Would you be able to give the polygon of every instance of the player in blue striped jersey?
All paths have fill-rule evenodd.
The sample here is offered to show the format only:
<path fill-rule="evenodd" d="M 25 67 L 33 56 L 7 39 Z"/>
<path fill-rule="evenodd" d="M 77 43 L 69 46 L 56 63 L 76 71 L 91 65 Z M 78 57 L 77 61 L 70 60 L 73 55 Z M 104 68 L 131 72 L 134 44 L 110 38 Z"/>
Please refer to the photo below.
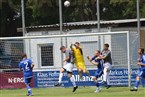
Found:
<path fill-rule="evenodd" d="M 138 88 L 140 81 L 141 78 L 145 79 L 145 57 L 144 50 L 145 49 L 141 48 L 138 50 L 138 54 L 139 56 L 137 64 L 140 66 L 138 76 L 137 74 L 135 86 L 132 90 L 131 88 L 131 91 L 137 91 L 138 89 Z"/>
<path fill-rule="evenodd" d="M 20 70 L 22 70 L 23 71 L 24 81 L 25 84 L 28 92 L 27 96 L 32 96 L 32 91 L 30 86 L 31 80 L 33 76 L 33 71 L 34 65 L 31 59 L 28 59 L 26 54 L 23 54 L 22 58 L 23 58 L 21 62 L 20 60 L 19 66 Z"/>
<path fill-rule="evenodd" d="M 90 62 L 94 65 L 97 66 L 98 69 L 97 69 L 95 73 L 95 77 L 93 79 L 96 84 L 97 88 L 95 92 L 100 92 L 101 88 L 100 89 L 100 85 L 103 85 L 98 82 L 98 78 L 102 76 L 103 72 L 103 60 L 102 59 L 98 59 L 96 58 L 100 57 L 100 51 L 98 50 L 96 50 L 94 54 L 94 57 L 92 58 L 88 57 L 90 56 L 87 57 Z"/>

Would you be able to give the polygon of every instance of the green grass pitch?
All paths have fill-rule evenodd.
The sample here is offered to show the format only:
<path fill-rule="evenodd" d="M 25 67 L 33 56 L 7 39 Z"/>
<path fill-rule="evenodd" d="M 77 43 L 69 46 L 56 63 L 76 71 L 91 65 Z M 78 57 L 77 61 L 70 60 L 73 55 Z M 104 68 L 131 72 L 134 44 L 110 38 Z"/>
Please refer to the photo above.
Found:
<path fill-rule="evenodd" d="M 33 89 L 33 92 L 34 96 L 32 97 L 145 97 L 145 88 L 140 87 L 138 91 L 136 92 L 130 92 L 128 87 L 111 87 L 110 89 L 102 88 L 102 91 L 98 93 L 94 93 L 95 89 L 95 87 L 81 87 L 74 93 L 72 93 L 72 88 L 37 88 Z M 0 97 L 26 97 L 26 90 L 24 89 L 9 89 L 7 90 L 0 90 L 1 91 L 0 93 L 1 93 Z"/>

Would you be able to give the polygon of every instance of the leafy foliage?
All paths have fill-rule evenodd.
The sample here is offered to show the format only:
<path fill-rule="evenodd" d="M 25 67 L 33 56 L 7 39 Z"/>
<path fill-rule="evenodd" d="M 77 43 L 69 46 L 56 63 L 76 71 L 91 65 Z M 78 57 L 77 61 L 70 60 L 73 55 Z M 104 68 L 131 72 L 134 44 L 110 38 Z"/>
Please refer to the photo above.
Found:
<path fill-rule="evenodd" d="M 25 2 L 25 12 L 26 26 L 37 25 L 43 25 L 54 24 L 59 23 L 59 7 L 58 0 L 24 0 Z M 17 33 L 16 32 L 16 28 L 21 27 L 21 0 L 0 0 L 0 19 L 1 25 L 0 32 L 0 36 L 9 36 L 16 35 L 14 34 L 15 32 L 17 36 L 19 34 Z M 136 18 L 136 0 L 100 0 L 100 12 L 101 20 L 108 20 L 123 19 Z M 63 17 L 63 22 L 68 22 L 87 21 L 96 20 L 97 16 L 96 15 L 96 0 L 69 0 L 71 3 L 70 7 L 65 8 L 67 7 L 62 6 Z M 145 2 L 144 0 L 140 0 L 140 14 L 141 18 L 145 18 Z M 62 0 L 62 4 L 63 6 L 63 4 L 65 0 Z"/>

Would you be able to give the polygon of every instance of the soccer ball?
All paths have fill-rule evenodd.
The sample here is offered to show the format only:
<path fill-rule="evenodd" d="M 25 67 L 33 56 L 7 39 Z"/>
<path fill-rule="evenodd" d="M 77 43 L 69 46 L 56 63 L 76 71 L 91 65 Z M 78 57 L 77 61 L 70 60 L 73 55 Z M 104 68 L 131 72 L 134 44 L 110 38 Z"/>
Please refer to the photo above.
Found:
<path fill-rule="evenodd" d="M 65 7 L 69 7 L 70 6 L 70 2 L 69 1 L 65 1 L 64 4 Z"/>

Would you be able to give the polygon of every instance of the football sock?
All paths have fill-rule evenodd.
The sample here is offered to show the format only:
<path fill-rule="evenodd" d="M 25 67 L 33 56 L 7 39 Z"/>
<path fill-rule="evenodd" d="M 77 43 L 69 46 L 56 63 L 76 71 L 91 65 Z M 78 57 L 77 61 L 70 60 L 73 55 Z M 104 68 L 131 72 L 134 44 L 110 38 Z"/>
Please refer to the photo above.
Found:
<path fill-rule="evenodd" d="M 72 77 L 70 77 L 70 81 L 71 81 L 74 87 L 76 87 L 75 79 L 72 75 Z"/>
<path fill-rule="evenodd" d="M 61 83 L 62 81 L 63 73 L 60 73 L 59 76 L 59 81 L 57 82 Z"/>
<path fill-rule="evenodd" d="M 138 80 L 136 80 L 135 87 L 137 89 L 139 85 L 140 81 Z"/>
<path fill-rule="evenodd" d="M 31 95 L 32 93 L 32 91 L 29 85 L 26 86 L 28 93 L 29 94 Z"/>
<path fill-rule="evenodd" d="M 86 73 L 90 78 L 90 74 L 88 70 L 87 69 Z"/>

